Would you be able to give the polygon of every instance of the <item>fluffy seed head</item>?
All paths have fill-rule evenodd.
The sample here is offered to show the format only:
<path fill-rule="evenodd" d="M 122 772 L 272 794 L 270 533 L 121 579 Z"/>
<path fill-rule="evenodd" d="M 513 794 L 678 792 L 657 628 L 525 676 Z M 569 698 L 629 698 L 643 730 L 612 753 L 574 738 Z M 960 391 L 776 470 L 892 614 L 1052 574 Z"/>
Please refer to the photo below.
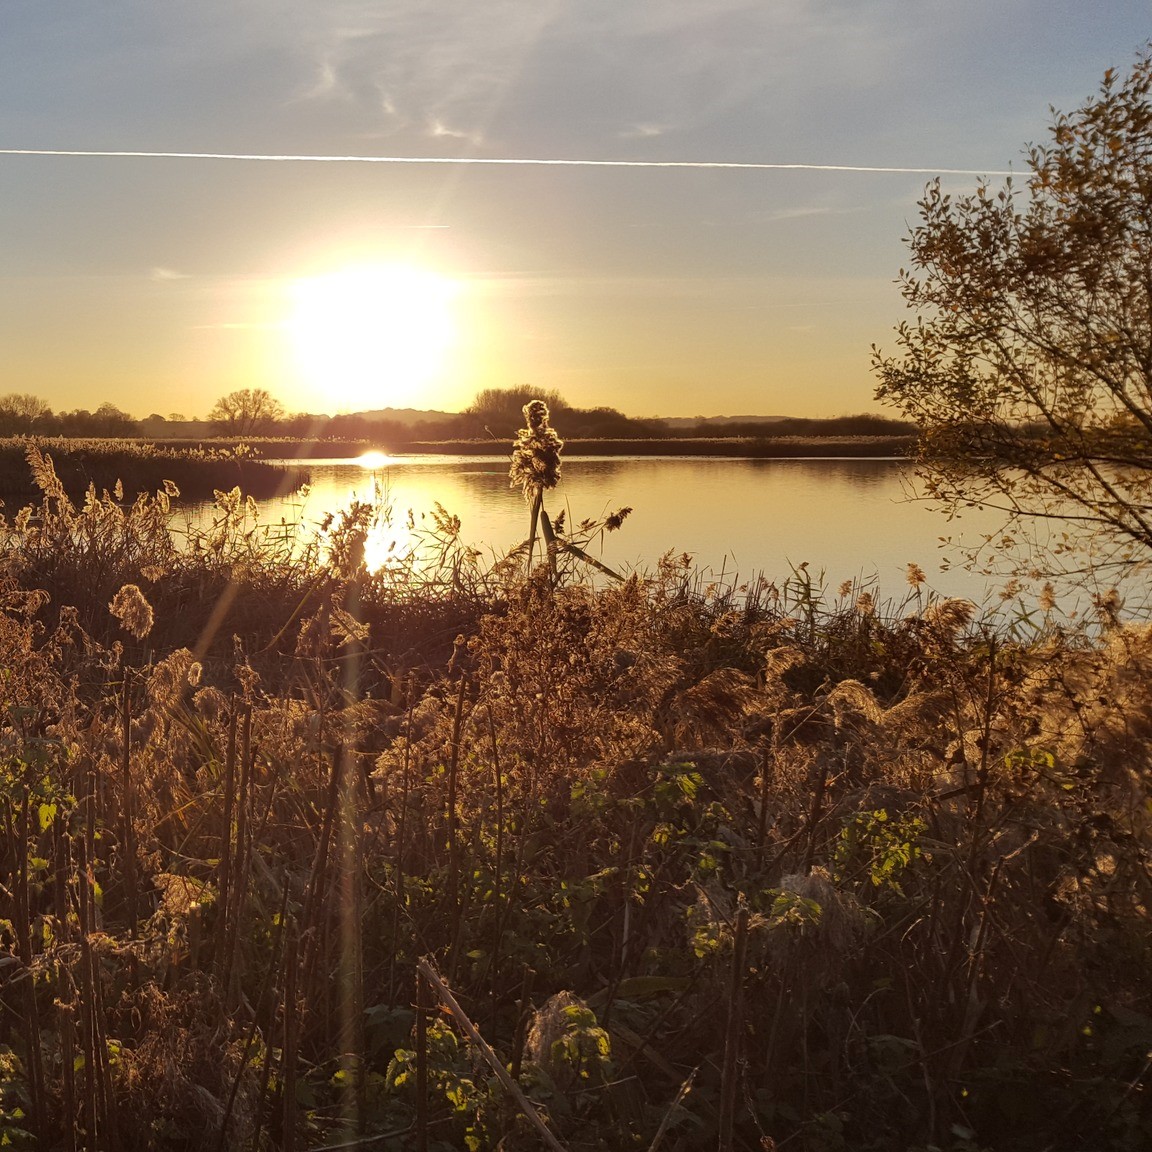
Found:
<path fill-rule="evenodd" d="M 109 605 L 109 610 L 120 622 L 122 627 L 138 639 L 144 638 L 152 629 L 154 617 L 152 608 L 137 585 L 133 584 L 125 584 L 115 595 Z"/>
<path fill-rule="evenodd" d="M 936 629 L 942 634 L 951 637 L 966 627 L 971 622 L 976 610 L 976 605 L 970 600 L 959 598 L 949 598 L 931 604 L 924 610 L 922 618 L 927 624 Z"/>

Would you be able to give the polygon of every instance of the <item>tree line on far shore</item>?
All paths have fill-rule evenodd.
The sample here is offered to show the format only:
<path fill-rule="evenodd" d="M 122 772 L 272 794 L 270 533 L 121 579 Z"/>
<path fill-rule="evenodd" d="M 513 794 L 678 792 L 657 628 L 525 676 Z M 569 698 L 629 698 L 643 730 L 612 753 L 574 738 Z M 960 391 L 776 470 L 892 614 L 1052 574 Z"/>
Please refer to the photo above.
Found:
<path fill-rule="evenodd" d="M 23 435 L 109 438 L 141 436 L 141 422 L 109 402 L 104 402 L 94 411 L 79 409 L 57 413 L 40 397 L 29 393 L 10 393 L 0 397 L 0 437 Z"/>
<path fill-rule="evenodd" d="M 523 422 L 523 405 L 536 398 L 545 402 L 566 439 L 649 439 L 715 437 L 847 437 L 915 435 L 916 427 L 907 422 L 869 413 L 828 418 L 701 418 L 694 420 L 630 417 L 611 407 L 581 408 L 570 404 L 555 390 L 526 385 L 482 390 L 462 413 L 381 410 L 335 415 L 286 412 L 282 404 L 265 389 L 239 389 L 220 397 L 205 419 L 189 419 L 178 413 L 137 418 L 106 401 L 94 411 L 81 409 L 56 413 L 42 398 L 25 392 L 0 395 L 0 437 L 28 435 L 76 437 L 135 438 L 158 440 L 214 437 L 278 437 L 304 441 L 321 440 L 366 441 L 386 447 L 421 441 L 478 440 L 509 441 Z"/>

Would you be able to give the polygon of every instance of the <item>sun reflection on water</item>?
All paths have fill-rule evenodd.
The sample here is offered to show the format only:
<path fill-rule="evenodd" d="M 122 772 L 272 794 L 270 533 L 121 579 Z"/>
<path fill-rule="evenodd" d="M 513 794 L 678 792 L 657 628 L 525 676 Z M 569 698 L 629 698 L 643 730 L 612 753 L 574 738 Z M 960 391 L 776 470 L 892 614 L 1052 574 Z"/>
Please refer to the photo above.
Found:
<path fill-rule="evenodd" d="M 395 458 L 376 450 L 372 450 L 364 453 L 354 461 L 363 469 L 372 471 L 381 469 L 397 462 Z"/>
<path fill-rule="evenodd" d="M 398 518 L 386 504 L 378 508 L 377 513 L 370 527 L 365 541 L 364 552 L 365 568 L 374 575 L 386 570 L 403 570 L 409 566 L 417 541 L 412 514 Z"/>
<path fill-rule="evenodd" d="M 390 466 L 403 462 L 380 451 L 370 451 L 348 462 L 360 469 L 359 477 L 344 491 L 344 498 L 333 505 L 346 507 L 351 503 L 368 504 L 372 510 L 367 521 L 363 549 L 365 567 L 373 576 L 385 573 L 397 578 L 419 574 L 436 563 L 435 557 L 442 553 L 447 539 L 459 531 L 459 522 L 439 505 L 432 486 L 415 505 L 409 501 L 413 493 L 405 486 L 400 493 L 394 488 Z"/>

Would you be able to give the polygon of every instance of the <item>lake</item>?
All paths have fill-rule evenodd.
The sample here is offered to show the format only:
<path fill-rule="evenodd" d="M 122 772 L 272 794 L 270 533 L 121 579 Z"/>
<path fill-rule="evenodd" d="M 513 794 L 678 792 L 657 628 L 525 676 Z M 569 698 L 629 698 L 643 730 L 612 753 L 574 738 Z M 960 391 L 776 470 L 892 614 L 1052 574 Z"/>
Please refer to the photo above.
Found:
<path fill-rule="evenodd" d="M 906 568 L 913 561 L 925 571 L 932 591 L 996 605 L 1002 581 L 955 566 L 942 570 L 941 536 L 957 535 L 959 525 L 910 498 L 905 463 L 896 460 L 565 457 L 561 486 L 546 495 L 545 506 L 553 517 L 565 508 L 569 526 L 629 505 L 634 509 L 621 530 L 605 537 L 595 555 L 617 570 L 650 569 L 664 552 L 689 553 L 705 574 L 746 579 L 761 574 L 779 583 L 803 562 L 833 590 L 844 580 L 860 580 L 884 597 L 899 600 L 907 593 Z M 352 499 L 382 499 L 393 511 L 390 524 L 373 547 L 405 543 L 407 512 L 427 526 L 436 502 L 462 520 L 461 538 L 491 554 L 502 554 L 526 539 L 528 514 L 520 493 L 508 486 L 506 457 L 426 456 L 376 458 L 375 467 L 350 460 L 308 461 L 312 482 L 306 499 L 293 496 L 259 503 L 263 521 L 298 523 L 306 530 Z M 963 523 L 973 531 L 989 518 L 973 511 Z"/>

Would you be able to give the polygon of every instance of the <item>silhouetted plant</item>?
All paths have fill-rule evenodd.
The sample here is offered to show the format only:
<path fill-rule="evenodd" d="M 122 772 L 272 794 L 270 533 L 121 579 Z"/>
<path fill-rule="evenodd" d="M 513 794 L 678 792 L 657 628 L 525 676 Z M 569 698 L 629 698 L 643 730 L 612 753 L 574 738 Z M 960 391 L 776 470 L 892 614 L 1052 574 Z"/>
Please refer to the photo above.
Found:
<path fill-rule="evenodd" d="M 520 488 L 530 509 L 530 519 L 527 552 L 527 567 L 531 571 L 534 546 L 543 511 L 544 492 L 555 487 L 561 479 L 561 453 L 563 442 L 549 423 L 548 406 L 542 400 L 532 400 L 522 408 L 527 425 L 518 432 L 513 446 L 510 470 L 510 486 Z"/>

